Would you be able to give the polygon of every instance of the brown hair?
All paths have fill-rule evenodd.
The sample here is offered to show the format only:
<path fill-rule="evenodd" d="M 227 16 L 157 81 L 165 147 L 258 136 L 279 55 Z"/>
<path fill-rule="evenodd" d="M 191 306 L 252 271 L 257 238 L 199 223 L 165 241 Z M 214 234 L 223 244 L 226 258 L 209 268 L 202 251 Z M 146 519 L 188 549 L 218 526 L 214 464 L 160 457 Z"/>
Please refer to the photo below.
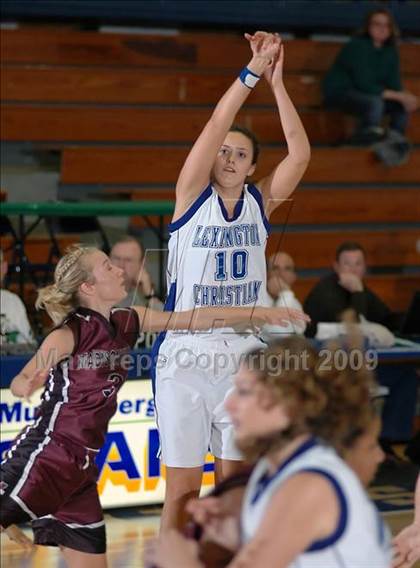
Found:
<path fill-rule="evenodd" d="M 250 140 L 252 145 L 252 164 L 256 164 L 259 156 L 260 151 L 260 147 L 259 142 L 255 134 L 249 129 L 244 126 L 237 124 L 233 124 L 229 130 L 229 132 L 237 132 L 242 134 Z"/>
<path fill-rule="evenodd" d="M 54 276 L 54 284 L 45 287 L 39 290 L 35 305 L 37 309 L 45 309 L 53 321 L 55 325 L 59 325 L 69 313 L 80 305 L 78 293 L 80 285 L 85 282 L 92 281 L 92 275 L 91 268 L 86 261 L 87 256 L 98 250 L 97 248 L 77 245 L 73 245 L 67 250 L 65 255 L 60 259 L 55 269 Z"/>
<path fill-rule="evenodd" d="M 258 383 L 266 387 L 271 399 L 270 404 L 284 403 L 291 423 L 286 430 L 276 432 L 264 439 L 254 439 L 241 444 L 241 448 L 247 458 L 253 460 L 273 449 L 281 448 L 300 434 L 309 433 L 323 440 L 334 447 L 340 453 L 354 442 L 355 437 L 366 430 L 372 419 L 372 406 L 370 400 L 370 391 L 374 383 L 372 373 L 363 365 L 356 370 L 349 365 L 337 367 L 335 354 L 353 349 L 357 343 L 349 335 L 346 346 L 332 344 L 320 353 L 307 340 L 298 336 L 291 336 L 268 346 L 267 350 L 260 350 L 249 353 L 245 358 L 244 363 L 249 370 L 254 373 Z"/>
<path fill-rule="evenodd" d="M 386 40 L 385 45 L 395 45 L 397 40 L 400 36 L 400 31 L 391 12 L 384 8 L 380 8 L 372 11 L 367 14 L 365 20 L 364 24 L 362 28 L 359 33 L 360 36 L 370 37 L 369 28 L 373 17 L 378 14 L 387 15 L 390 31 L 390 37 Z"/>

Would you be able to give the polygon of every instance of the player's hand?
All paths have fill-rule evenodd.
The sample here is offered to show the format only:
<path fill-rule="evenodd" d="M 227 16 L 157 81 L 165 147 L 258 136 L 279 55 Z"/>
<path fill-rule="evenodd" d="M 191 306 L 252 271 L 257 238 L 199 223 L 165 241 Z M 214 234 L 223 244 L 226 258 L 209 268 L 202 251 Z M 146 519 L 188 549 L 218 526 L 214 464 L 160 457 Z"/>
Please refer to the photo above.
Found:
<path fill-rule="evenodd" d="M 284 44 L 281 43 L 279 46 L 279 50 L 277 55 L 275 56 L 271 65 L 267 67 L 264 73 L 265 78 L 272 88 L 283 83 L 283 76 L 284 54 Z"/>
<path fill-rule="evenodd" d="M 259 31 L 254 34 L 245 34 L 245 38 L 249 41 L 253 55 L 252 61 L 259 61 L 263 60 L 264 64 L 262 68 L 258 69 L 263 74 L 268 67 L 273 64 L 278 55 L 281 41 L 279 35 L 266 32 Z M 250 69 L 253 65 L 249 65 Z"/>
<path fill-rule="evenodd" d="M 351 273 L 347 272 L 342 272 L 338 274 L 339 278 L 339 284 L 348 291 L 352 293 L 357 292 L 362 292 L 364 288 L 361 279 L 357 276 Z"/>
<path fill-rule="evenodd" d="M 191 516 L 195 522 L 203 526 L 208 522 L 211 518 L 221 516 L 223 513 L 222 501 L 217 497 L 206 497 L 204 498 L 192 499 L 187 503 L 186 510 Z"/>
<path fill-rule="evenodd" d="M 260 30 L 253 34 L 245 33 L 244 35 L 245 39 L 249 42 L 253 55 L 257 56 L 262 55 L 261 50 L 266 49 L 268 45 L 273 43 L 277 38 L 279 38 L 278 34 L 274 34 Z"/>
<path fill-rule="evenodd" d="M 278 82 L 282 82 L 284 52 L 281 37 L 277 34 L 271 34 L 267 32 L 258 31 L 253 34 L 245 34 L 245 38 L 249 41 L 253 55 L 256 57 L 261 56 L 264 50 L 270 50 L 270 61 L 263 72 L 266 79 L 271 86 L 275 86 Z"/>
<path fill-rule="evenodd" d="M 11 525 L 4 530 L 10 540 L 20 545 L 28 552 L 32 552 L 34 549 L 34 545 L 32 541 L 26 536 L 20 528 L 15 525 Z"/>
<path fill-rule="evenodd" d="M 11 383 L 10 388 L 14 396 L 25 399 L 30 403 L 30 398 L 33 393 L 39 388 L 43 386 L 48 375 L 49 369 L 37 369 L 31 376 L 21 373 L 14 377 Z"/>
<path fill-rule="evenodd" d="M 282 42 L 280 35 L 276 33 L 274 36 L 276 38 L 278 49 L 273 58 L 270 64 L 266 68 L 264 72 L 264 76 L 270 86 L 274 88 L 277 85 L 283 83 L 283 76 L 284 54 L 284 45 Z"/>
<path fill-rule="evenodd" d="M 414 524 L 410 525 L 401 531 L 393 540 L 394 552 L 392 568 L 411 568 L 416 561 L 420 560 L 420 526 L 419 522 Z"/>
<path fill-rule="evenodd" d="M 199 568 L 202 566 L 198 558 L 199 550 L 199 546 L 197 542 L 193 540 L 187 539 L 175 530 L 171 530 L 162 534 L 159 539 L 150 542 L 146 545 L 144 557 L 144 563 L 146 568 L 172 568 L 176 567 L 189 568 Z"/>
<path fill-rule="evenodd" d="M 311 321 L 309 316 L 300 310 L 284 307 L 274 307 L 270 308 L 256 307 L 252 319 L 253 323 L 257 325 L 269 324 L 274 325 L 278 325 L 284 327 L 288 327 L 290 323 L 297 325 L 302 324 L 302 322 L 307 323 Z"/>

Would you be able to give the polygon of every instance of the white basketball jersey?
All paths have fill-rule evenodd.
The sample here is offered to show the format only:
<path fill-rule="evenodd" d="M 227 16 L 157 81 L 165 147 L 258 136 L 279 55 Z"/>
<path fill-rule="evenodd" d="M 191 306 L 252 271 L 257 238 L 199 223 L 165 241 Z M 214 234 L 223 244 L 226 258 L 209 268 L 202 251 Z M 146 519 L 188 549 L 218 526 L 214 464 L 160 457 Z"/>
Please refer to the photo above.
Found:
<path fill-rule="evenodd" d="M 267 477 L 267 461 L 263 459 L 259 461 L 251 476 L 244 498 L 241 517 L 242 538 L 244 543 L 250 541 L 258 530 L 273 495 L 289 477 L 297 473 L 312 471 L 324 476 L 333 486 L 340 504 L 340 518 L 336 530 L 330 538 L 312 543 L 311 547 L 301 554 L 290 564 L 288 568 L 389 568 L 391 564 L 391 550 L 389 533 L 374 505 L 370 500 L 356 475 L 336 453 L 333 449 L 327 447 L 312 439 L 303 444 L 278 470 L 274 476 Z"/>
<path fill-rule="evenodd" d="M 269 225 L 264 213 L 262 197 L 258 189 L 252 185 L 245 185 L 241 197 L 236 204 L 233 216 L 229 217 L 222 200 L 210 184 L 184 214 L 176 221 L 169 225 L 170 237 L 168 247 L 168 298 L 165 308 L 180 311 L 203 307 L 246 307 L 270 305 L 266 288 L 266 266 L 265 251 Z"/>

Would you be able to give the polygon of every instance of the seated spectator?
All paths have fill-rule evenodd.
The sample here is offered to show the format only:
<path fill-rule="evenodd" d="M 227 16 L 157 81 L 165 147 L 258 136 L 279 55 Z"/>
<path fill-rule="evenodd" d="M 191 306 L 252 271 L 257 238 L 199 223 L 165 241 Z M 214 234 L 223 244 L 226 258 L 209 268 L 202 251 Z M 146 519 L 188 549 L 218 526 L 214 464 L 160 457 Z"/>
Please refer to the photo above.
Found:
<path fill-rule="evenodd" d="M 316 334 L 318 322 L 340 322 L 343 312 L 350 308 L 370 322 L 375 322 L 392 329 L 394 317 L 391 311 L 382 300 L 367 287 L 364 281 L 367 269 L 365 253 L 361 245 L 355 242 L 344 242 L 337 248 L 334 266 L 334 272 L 321 279 L 310 292 L 304 303 L 304 311 L 311 317 L 311 321 L 306 330 L 306 334 L 311 337 Z"/>
<path fill-rule="evenodd" d="M 1 287 L 0 290 L 0 325 L 1 343 L 31 344 L 35 342 L 29 322 L 25 305 L 17 295 Z M 2 287 L 7 272 L 8 268 L 8 264 L 1 249 L 0 250 L 0 283 Z"/>
<path fill-rule="evenodd" d="M 409 147 L 404 137 L 409 114 L 418 108 L 418 100 L 416 96 L 404 90 L 401 83 L 398 52 L 396 41 L 399 34 L 391 13 L 384 9 L 378 9 L 371 12 L 367 17 L 365 25 L 361 32 L 343 47 L 325 78 L 323 84 L 323 92 L 326 106 L 339 109 L 357 116 L 361 120 L 353 139 L 353 143 L 369 144 L 383 139 L 382 119 L 388 114 L 391 140 L 397 143 L 396 149 L 400 151 L 400 161 L 405 159 Z"/>
<path fill-rule="evenodd" d="M 318 323 L 323 322 L 339 322 L 344 311 L 351 308 L 360 316 L 364 316 L 369 322 L 375 322 L 390 328 L 394 328 L 394 315 L 388 307 L 365 285 L 364 278 L 367 270 L 365 253 L 360 244 L 353 242 L 344 242 L 337 249 L 333 273 L 321 279 L 310 292 L 304 303 L 304 310 L 311 318 L 311 322 L 307 325 L 306 334 L 311 337 L 316 334 Z M 383 366 L 378 369 L 378 382 L 389 389 L 389 394 L 386 398 L 382 416 L 383 426 L 381 434 L 381 444 L 387 456 L 393 456 L 392 444 L 396 441 L 409 440 L 412 435 L 412 427 L 416 409 L 417 391 L 417 379 L 414 367 L 407 368 L 405 365 L 396 367 Z"/>
<path fill-rule="evenodd" d="M 285 252 L 277 252 L 268 259 L 267 288 L 272 301 L 272 305 L 278 307 L 284 307 L 303 310 L 302 305 L 296 297 L 292 289 L 297 277 L 294 262 L 291 256 Z M 269 325 L 265 325 L 262 331 L 262 336 L 265 341 L 273 339 L 279 334 L 283 335 L 285 334 L 289 335 L 294 333 L 303 334 L 307 325 L 303 321 L 300 326 L 289 322 L 288 327 L 284 327 Z"/>
<path fill-rule="evenodd" d="M 140 242 L 130 236 L 126 236 L 115 243 L 112 248 L 110 254 L 110 258 L 113 264 L 123 269 L 127 293 L 127 297 L 119 304 L 119 307 L 129 307 L 133 305 L 149 306 L 154 309 L 163 309 L 163 304 L 155 293 L 154 286 L 150 275 L 145 265 L 145 259 L 144 250 Z"/>

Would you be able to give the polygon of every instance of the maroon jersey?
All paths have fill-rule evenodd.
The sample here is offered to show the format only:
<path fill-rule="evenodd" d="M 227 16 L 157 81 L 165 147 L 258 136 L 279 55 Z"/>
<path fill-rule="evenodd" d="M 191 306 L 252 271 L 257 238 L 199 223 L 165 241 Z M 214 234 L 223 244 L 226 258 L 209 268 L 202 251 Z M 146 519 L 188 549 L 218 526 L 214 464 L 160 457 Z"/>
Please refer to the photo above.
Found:
<path fill-rule="evenodd" d="M 127 308 L 112 309 L 110 321 L 94 310 L 80 307 L 62 323 L 73 331 L 75 345 L 72 355 L 59 363 L 51 369 L 43 394 L 37 417 L 46 428 L 46 433 L 53 439 L 68 439 L 75 443 L 91 449 L 100 449 L 104 442 L 108 424 L 117 407 L 117 394 L 127 375 L 130 362 L 129 351 L 134 346 L 139 334 L 139 318 L 134 310 Z"/>

